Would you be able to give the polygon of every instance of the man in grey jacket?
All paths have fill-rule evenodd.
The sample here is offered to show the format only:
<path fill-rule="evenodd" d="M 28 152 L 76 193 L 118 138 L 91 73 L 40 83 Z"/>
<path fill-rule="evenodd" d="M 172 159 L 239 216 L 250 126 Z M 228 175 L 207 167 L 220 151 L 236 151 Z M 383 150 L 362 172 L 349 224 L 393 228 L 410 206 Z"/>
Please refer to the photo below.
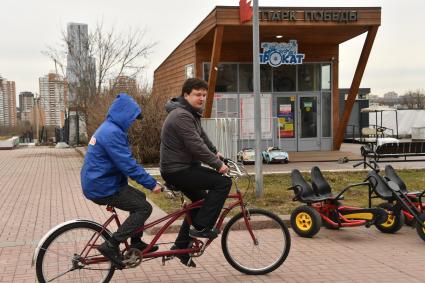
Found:
<path fill-rule="evenodd" d="M 221 155 L 216 149 L 202 128 L 200 119 L 202 115 L 208 87 L 207 82 L 194 78 L 185 81 L 182 88 L 181 97 L 171 99 L 166 105 L 168 115 L 163 125 L 161 134 L 160 163 L 161 175 L 165 181 L 180 190 L 193 202 L 205 198 L 204 206 L 197 211 L 192 211 L 192 227 L 184 220 L 178 236 L 172 249 L 187 248 L 191 238 L 217 238 L 218 232 L 213 227 L 218 218 L 232 184 L 231 179 L 223 175 L 229 169 L 220 159 Z M 182 263 L 192 267 L 196 266 L 191 260 L 188 254 L 178 256 Z M 201 166 L 201 163 L 207 164 L 216 170 Z"/>

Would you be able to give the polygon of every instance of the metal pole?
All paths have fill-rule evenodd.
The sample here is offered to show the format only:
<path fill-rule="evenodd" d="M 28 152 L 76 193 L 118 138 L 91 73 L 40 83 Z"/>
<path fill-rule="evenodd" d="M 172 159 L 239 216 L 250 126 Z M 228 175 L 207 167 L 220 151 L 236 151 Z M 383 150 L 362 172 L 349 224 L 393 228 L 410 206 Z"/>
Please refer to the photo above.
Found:
<path fill-rule="evenodd" d="M 254 117 L 255 139 L 255 170 L 256 196 L 257 198 L 262 197 L 263 193 L 263 186 L 262 163 L 262 157 L 261 152 L 262 146 L 261 113 L 261 107 L 260 84 L 260 73 L 259 50 L 259 35 L 258 0 L 253 0 L 253 75 L 254 97 Z"/>
<path fill-rule="evenodd" d="M 395 111 L 396 117 L 396 136 L 397 134 L 396 138 L 399 139 L 398 124 L 398 114 L 397 110 Z"/>

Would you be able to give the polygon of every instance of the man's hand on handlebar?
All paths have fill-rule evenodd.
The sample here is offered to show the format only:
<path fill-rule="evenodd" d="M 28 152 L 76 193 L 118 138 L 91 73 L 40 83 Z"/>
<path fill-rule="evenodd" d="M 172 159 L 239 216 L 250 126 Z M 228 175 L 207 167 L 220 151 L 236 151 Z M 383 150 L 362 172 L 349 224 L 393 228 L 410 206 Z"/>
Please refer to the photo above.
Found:
<path fill-rule="evenodd" d="M 224 164 L 223 164 L 219 170 L 217 171 L 222 174 L 226 174 L 229 170 L 228 166 Z"/>

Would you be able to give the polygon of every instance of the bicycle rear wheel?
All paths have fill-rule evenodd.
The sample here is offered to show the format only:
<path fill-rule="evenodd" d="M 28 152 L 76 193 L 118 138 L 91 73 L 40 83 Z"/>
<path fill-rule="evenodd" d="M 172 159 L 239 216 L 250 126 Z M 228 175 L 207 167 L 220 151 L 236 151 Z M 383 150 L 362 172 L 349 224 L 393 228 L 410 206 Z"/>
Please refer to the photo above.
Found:
<path fill-rule="evenodd" d="M 61 227 L 52 233 L 42 244 L 36 259 L 36 271 L 38 282 L 109 282 L 112 277 L 115 270 L 110 261 L 100 262 L 95 264 L 85 265 L 81 260 L 81 254 L 88 243 L 93 236 L 101 231 L 101 227 L 98 223 L 77 220 Z M 99 245 L 105 240 L 110 238 L 109 231 L 104 231 L 96 242 L 91 241 L 91 244 Z M 102 257 L 96 248 L 92 248 L 85 259 L 96 257 Z"/>
<path fill-rule="evenodd" d="M 257 209 L 249 209 L 249 221 L 255 238 L 255 242 L 248 230 L 242 212 L 235 216 L 228 222 L 223 231 L 221 242 L 224 255 L 229 264 L 239 271 L 246 274 L 253 275 L 259 275 L 269 273 L 282 265 L 289 253 L 291 242 L 289 231 L 281 219 L 276 215 L 268 211 Z"/>

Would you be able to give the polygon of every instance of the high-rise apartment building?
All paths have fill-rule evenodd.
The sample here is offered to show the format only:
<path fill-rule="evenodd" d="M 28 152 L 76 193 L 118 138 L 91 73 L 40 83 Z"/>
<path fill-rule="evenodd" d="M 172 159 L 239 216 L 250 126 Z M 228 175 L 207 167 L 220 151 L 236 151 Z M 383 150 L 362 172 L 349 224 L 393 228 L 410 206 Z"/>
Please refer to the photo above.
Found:
<path fill-rule="evenodd" d="M 40 78 L 39 77 L 40 97 L 39 95 L 40 105 L 42 110 L 44 114 L 44 125 L 49 126 L 55 126 L 62 127 L 64 126 L 65 110 L 65 106 L 67 102 L 68 84 L 64 78 L 57 74 L 50 73 L 45 76 Z"/>
<path fill-rule="evenodd" d="M 16 102 L 16 89 L 14 81 L 9 81 L 4 78 L 0 77 L 0 126 L 7 126 L 12 127 L 17 125 Z"/>
<path fill-rule="evenodd" d="M 95 90 L 96 73 L 95 70 L 95 59 L 89 55 L 88 25 L 79 23 L 69 23 L 67 26 L 67 33 L 68 49 L 67 62 L 66 75 L 69 86 L 69 101 L 72 105 L 76 101 L 77 95 L 77 89 L 82 86 L 83 86 L 84 91 L 91 91 Z"/>
<path fill-rule="evenodd" d="M 21 121 L 27 121 L 31 122 L 33 119 L 32 111 L 34 107 L 34 94 L 31 92 L 26 91 L 24 92 L 20 92 L 19 97 L 19 104 Z"/>

